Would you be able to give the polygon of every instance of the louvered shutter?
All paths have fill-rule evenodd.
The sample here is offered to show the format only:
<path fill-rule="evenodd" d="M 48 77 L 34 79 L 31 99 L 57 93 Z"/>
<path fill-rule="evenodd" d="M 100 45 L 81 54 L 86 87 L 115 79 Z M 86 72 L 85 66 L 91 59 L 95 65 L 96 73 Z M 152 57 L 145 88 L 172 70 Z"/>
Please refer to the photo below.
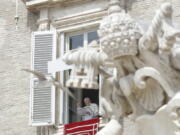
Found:
<path fill-rule="evenodd" d="M 46 83 L 39 83 L 37 78 L 33 77 L 32 76 L 31 83 L 30 102 L 30 124 L 33 126 L 42 126 L 53 125 L 55 121 L 55 89 L 53 86 L 49 85 L 43 85 Z M 32 69 L 39 72 L 44 73 L 42 74 L 48 75 L 48 61 L 51 61 L 56 59 L 56 36 L 55 32 L 34 32 L 32 35 Z"/>

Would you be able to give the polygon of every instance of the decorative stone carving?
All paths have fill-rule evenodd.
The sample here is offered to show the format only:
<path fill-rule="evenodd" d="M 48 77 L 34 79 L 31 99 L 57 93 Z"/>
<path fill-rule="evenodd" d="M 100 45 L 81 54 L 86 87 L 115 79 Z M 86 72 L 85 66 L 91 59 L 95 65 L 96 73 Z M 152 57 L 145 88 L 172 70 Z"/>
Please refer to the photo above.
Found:
<path fill-rule="evenodd" d="M 74 65 L 74 68 L 72 69 L 70 79 L 66 82 L 66 86 L 69 87 L 83 88 L 96 89 L 99 87 L 97 82 L 98 76 L 98 67 L 103 64 L 104 60 L 106 59 L 106 55 L 103 53 L 98 51 L 100 50 L 97 47 L 97 43 L 98 42 L 94 41 L 86 48 L 81 48 L 69 52 L 63 56 L 63 59 L 67 64 Z"/>
<path fill-rule="evenodd" d="M 140 131 L 142 135 L 152 135 L 150 134 L 157 135 L 178 135 L 180 132 L 179 122 L 178 109 L 180 105 L 180 93 L 177 93 L 167 104 L 163 106 L 153 115 L 144 115 L 136 119 L 137 127 L 139 133 L 137 134 L 140 134 Z"/>
<path fill-rule="evenodd" d="M 100 39 L 102 50 L 106 53 L 107 53 L 110 58 L 118 58 L 119 56 L 132 55 L 136 55 L 138 50 L 137 49 L 137 44 L 136 40 L 141 36 L 141 33 L 138 24 L 134 22 L 134 20 L 127 14 L 123 11 L 120 10 L 122 9 L 118 6 L 119 2 L 118 0 L 110 1 L 109 16 L 105 17 L 100 25 L 99 31 L 98 32 Z"/>
<path fill-rule="evenodd" d="M 179 61 L 180 57 L 180 45 L 179 44 L 175 44 L 175 45 L 171 51 L 171 57 L 170 58 L 172 63 L 171 63 L 174 68 L 178 70 L 180 70 L 180 65 Z"/>
<path fill-rule="evenodd" d="M 156 69 L 148 67 L 143 67 L 145 68 L 142 68 L 136 71 L 134 78 L 135 85 L 140 89 L 142 89 L 146 88 L 145 78 L 149 77 L 154 79 L 155 80 L 159 82 L 159 83 L 163 88 L 168 97 L 171 98 L 174 96 L 174 92 L 173 91 L 168 84 L 164 79 L 165 78 L 161 78 L 161 75 Z"/>
<path fill-rule="evenodd" d="M 79 84 L 87 76 L 89 76 L 88 82 L 96 82 L 94 78 L 97 74 L 101 74 L 103 79 L 101 84 L 100 103 L 100 113 L 104 119 L 108 119 L 108 122 L 104 128 L 97 133 L 97 135 L 146 135 L 150 134 L 161 135 L 178 135 L 180 132 L 180 115 L 179 117 L 180 100 L 179 93 L 180 87 L 179 83 L 180 79 L 179 72 L 175 68 L 179 70 L 179 63 L 176 64 L 180 57 L 179 50 L 173 50 L 174 45 L 179 46 L 176 42 L 176 37 L 180 36 L 179 31 L 174 28 L 172 24 L 172 6 L 168 3 L 163 4 L 155 16 L 147 32 L 143 33 L 140 26 L 127 14 L 121 8 L 119 4 L 119 0 L 110 0 L 109 9 L 109 15 L 103 19 L 98 32 L 100 39 L 100 51 L 92 49 L 82 48 L 65 55 L 65 62 L 68 64 L 74 64 L 75 66 L 70 78 L 70 82 L 76 82 L 75 80 L 80 78 L 79 75 L 78 70 L 82 72 L 81 74 L 85 74 L 84 78 L 78 81 Z M 107 59 L 111 61 L 111 69 L 113 66 L 113 72 L 110 73 L 102 67 L 110 68 L 107 63 Z M 90 87 L 87 85 L 74 85 L 73 83 L 67 86 L 81 87 Z M 98 56 L 102 56 L 100 60 Z M 91 77 L 87 73 L 91 73 Z"/>
<path fill-rule="evenodd" d="M 159 53 L 168 52 L 166 51 L 170 52 L 170 50 L 175 43 L 176 41 L 176 37 L 180 37 L 180 31 L 174 28 L 173 29 L 172 19 L 172 15 L 173 11 L 172 6 L 168 3 L 166 3 L 162 5 L 162 6 L 155 16 L 153 20 L 151 25 L 148 30 L 140 40 L 140 47 L 147 48 L 154 50 L 158 48 L 159 49 Z"/>
<path fill-rule="evenodd" d="M 97 76 L 98 74 L 102 75 L 101 91 L 100 96 L 100 115 L 108 121 L 104 128 L 99 131 L 96 135 L 176 135 L 180 135 L 180 70 L 180 64 L 179 66 L 180 56 L 179 45 L 175 38 L 180 37 L 180 31 L 175 29 L 172 24 L 172 8 L 170 4 L 166 3 L 161 6 L 148 29 L 144 34 L 141 30 L 141 27 L 137 25 L 133 19 L 120 8 L 119 0 L 110 0 L 109 9 L 109 15 L 103 19 L 98 32 L 100 39 L 100 45 L 96 42 L 92 42 L 88 47 L 76 49 L 66 53 L 63 57 L 64 62 L 69 65 L 73 65 L 70 78 L 66 83 L 67 87 L 98 89 Z M 113 69 L 112 72 L 107 72 L 109 68 Z M 108 61 L 111 61 L 111 66 L 107 65 Z M 51 81 L 56 86 L 57 81 Z"/>

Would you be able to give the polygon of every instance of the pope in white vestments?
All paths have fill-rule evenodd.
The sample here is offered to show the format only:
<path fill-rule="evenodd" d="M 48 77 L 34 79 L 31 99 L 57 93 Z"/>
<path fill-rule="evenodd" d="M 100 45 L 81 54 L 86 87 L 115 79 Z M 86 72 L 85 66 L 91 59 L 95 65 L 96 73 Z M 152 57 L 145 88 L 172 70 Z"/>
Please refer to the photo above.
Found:
<path fill-rule="evenodd" d="M 84 102 L 86 106 L 84 107 L 79 107 L 81 106 L 77 105 L 77 112 L 81 117 L 83 121 L 85 120 L 89 120 L 98 116 L 98 108 L 97 104 L 93 103 L 92 104 L 90 98 L 86 97 L 85 99 L 84 97 Z"/>

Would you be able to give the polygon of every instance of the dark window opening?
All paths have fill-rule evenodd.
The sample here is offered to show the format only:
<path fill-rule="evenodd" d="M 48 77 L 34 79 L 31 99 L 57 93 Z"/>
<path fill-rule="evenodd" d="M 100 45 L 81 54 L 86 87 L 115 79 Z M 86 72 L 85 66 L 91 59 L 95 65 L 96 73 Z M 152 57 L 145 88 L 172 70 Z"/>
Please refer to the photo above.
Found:
<path fill-rule="evenodd" d="M 84 37 L 81 33 L 81 35 L 78 35 L 70 37 L 69 41 L 70 39 L 70 48 L 69 46 L 70 50 L 75 49 L 81 47 L 83 47 L 83 41 L 84 43 L 83 39 L 84 41 Z"/>
<path fill-rule="evenodd" d="M 95 40 L 97 41 L 99 38 L 97 32 L 98 31 L 93 31 L 95 32 L 89 32 L 88 35 L 88 43 L 93 42 L 91 41 Z"/>
<path fill-rule="evenodd" d="M 91 100 L 91 102 L 97 104 L 99 107 L 99 90 L 85 89 L 69 88 L 70 90 L 74 95 L 77 99 L 77 100 L 72 99 L 74 98 L 69 97 L 66 100 L 68 107 L 67 109 L 68 113 L 68 121 L 65 121 L 69 123 L 81 121 L 81 116 L 77 114 L 77 104 L 80 103 L 81 107 L 85 107 L 83 99 L 86 97 L 89 97 Z M 98 36 L 97 31 L 90 31 L 92 32 L 87 32 L 81 33 L 77 35 L 69 36 L 68 39 L 69 46 L 69 50 L 76 49 L 80 47 L 82 47 L 86 46 L 91 42 L 94 40 L 98 41 L 99 37 Z M 69 70 L 66 75 L 69 76 L 69 75 L 71 71 Z M 99 83 L 99 76 L 97 80 Z"/>
<path fill-rule="evenodd" d="M 89 97 L 90 98 L 92 103 L 96 103 L 99 107 L 99 90 L 93 90 L 87 89 L 83 89 L 82 92 L 82 98 L 81 103 L 82 101 L 82 106 L 85 106 L 84 101 L 83 103 L 83 99 L 86 97 Z"/>
<path fill-rule="evenodd" d="M 77 114 L 77 104 L 80 103 L 82 108 L 83 107 L 85 106 L 84 101 L 84 99 L 85 97 L 89 97 L 91 100 L 91 102 L 97 104 L 99 107 L 99 90 L 95 89 L 97 90 L 92 89 L 94 90 L 90 89 L 83 89 L 69 88 L 71 92 L 75 95 L 76 98 L 77 96 L 77 100 L 75 100 L 71 97 L 69 97 L 69 123 L 75 122 L 82 121 L 82 120 L 81 116 Z"/>

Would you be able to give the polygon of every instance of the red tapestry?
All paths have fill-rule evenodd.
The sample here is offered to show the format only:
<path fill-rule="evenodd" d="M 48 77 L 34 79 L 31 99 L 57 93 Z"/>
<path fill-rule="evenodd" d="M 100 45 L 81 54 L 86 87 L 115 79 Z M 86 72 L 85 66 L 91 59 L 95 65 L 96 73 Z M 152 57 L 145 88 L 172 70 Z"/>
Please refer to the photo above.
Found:
<path fill-rule="evenodd" d="M 94 118 L 96 119 L 93 119 L 85 121 L 77 122 L 64 125 L 64 135 L 94 135 L 96 134 L 98 130 L 99 118 Z"/>

